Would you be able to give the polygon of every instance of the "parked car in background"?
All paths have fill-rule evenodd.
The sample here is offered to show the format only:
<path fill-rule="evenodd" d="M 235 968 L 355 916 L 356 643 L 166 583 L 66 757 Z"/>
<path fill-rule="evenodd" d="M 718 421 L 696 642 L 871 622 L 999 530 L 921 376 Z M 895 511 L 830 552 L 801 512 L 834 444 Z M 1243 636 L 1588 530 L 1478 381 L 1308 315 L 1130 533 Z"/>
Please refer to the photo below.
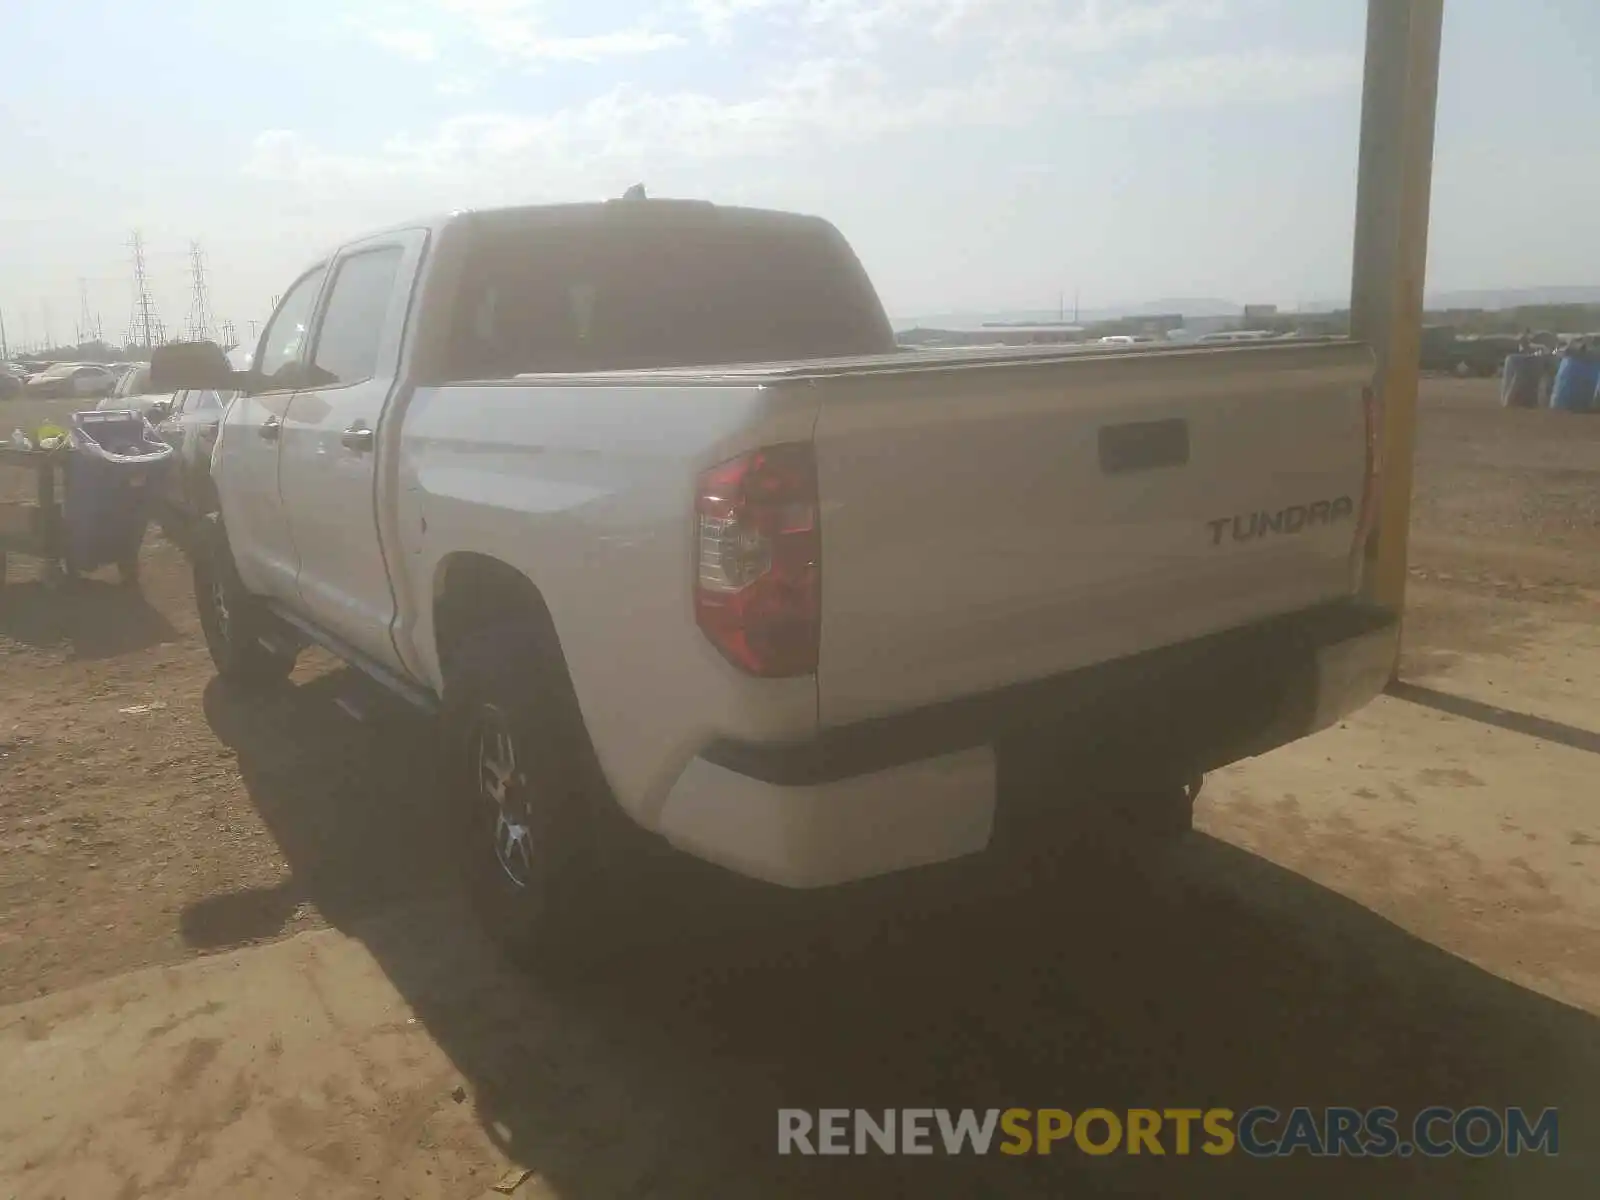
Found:
<path fill-rule="evenodd" d="M 1278 336 L 1273 330 L 1236 330 L 1234 331 L 1221 331 L 1204 334 L 1196 339 L 1197 344 L 1225 344 L 1270 341 Z"/>
<path fill-rule="evenodd" d="M 60 363 L 32 376 L 26 381 L 25 392 L 31 399 L 68 398 L 75 399 L 105 397 L 112 393 L 117 383 L 116 377 L 110 369 L 100 364 Z"/>
<path fill-rule="evenodd" d="M 154 424 L 159 424 L 171 409 L 174 397 L 174 393 L 153 393 L 149 391 L 150 368 L 148 363 L 135 363 L 124 373 L 111 392 L 96 407 L 101 410 L 128 409 L 139 412 Z"/>
<path fill-rule="evenodd" d="M 194 389 L 173 393 L 170 409 L 156 425 L 158 435 L 176 450 L 176 465 L 167 474 L 161 504 L 166 530 L 181 544 L 188 545 L 185 533 L 195 520 L 218 510 L 210 472 L 212 453 L 227 405 L 237 393 L 229 390 Z M 229 364 L 240 374 L 249 370 L 253 356 L 249 350 L 239 349 L 228 354 Z"/>
<path fill-rule="evenodd" d="M 235 394 L 230 391 L 204 390 L 185 390 L 174 393 L 170 409 L 155 425 L 157 434 L 175 450 L 175 465 L 166 474 L 160 505 L 165 529 L 181 544 L 188 544 L 182 532 L 197 518 L 215 510 L 215 500 L 210 478 L 210 457 L 227 403 Z"/>

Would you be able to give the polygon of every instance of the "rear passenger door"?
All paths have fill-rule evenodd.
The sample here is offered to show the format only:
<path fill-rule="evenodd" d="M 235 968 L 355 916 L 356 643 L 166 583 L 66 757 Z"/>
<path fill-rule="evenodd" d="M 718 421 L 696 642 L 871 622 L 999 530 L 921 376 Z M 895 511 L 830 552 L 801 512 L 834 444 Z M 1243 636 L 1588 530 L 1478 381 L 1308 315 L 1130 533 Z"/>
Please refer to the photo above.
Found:
<path fill-rule="evenodd" d="M 320 627 L 382 666 L 404 670 L 390 633 L 396 610 L 380 535 L 377 509 L 379 472 L 386 461 L 381 434 L 385 406 L 398 381 L 410 291 L 426 242 L 426 231 L 416 230 L 384 235 L 344 248 L 334 262 L 313 331 L 306 387 L 295 396 L 284 423 L 280 478 L 293 541 L 299 556 L 298 592 L 303 613 Z"/>

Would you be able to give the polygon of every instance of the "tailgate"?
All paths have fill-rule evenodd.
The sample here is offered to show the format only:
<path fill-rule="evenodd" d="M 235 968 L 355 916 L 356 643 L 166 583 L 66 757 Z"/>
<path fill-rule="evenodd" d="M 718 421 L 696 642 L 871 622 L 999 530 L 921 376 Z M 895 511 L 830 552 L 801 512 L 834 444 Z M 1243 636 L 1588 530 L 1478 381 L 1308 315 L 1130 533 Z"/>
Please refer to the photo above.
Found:
<path fill-rule="evenodd" d="M 1354 591 L 1351 551 L 1359 517 L 1367 454 L 1362 388 L 1373 378 L 1373 359 L 1366 346 L 1341 342 L 1085 356 L 1049 362 L 956 362 L 814 380 L 821 402 L 815 437 L 822 519 L 822 616 L 818 701 L 823 725 L 847 723 L 1060 673 L 1313 605 Z"/>

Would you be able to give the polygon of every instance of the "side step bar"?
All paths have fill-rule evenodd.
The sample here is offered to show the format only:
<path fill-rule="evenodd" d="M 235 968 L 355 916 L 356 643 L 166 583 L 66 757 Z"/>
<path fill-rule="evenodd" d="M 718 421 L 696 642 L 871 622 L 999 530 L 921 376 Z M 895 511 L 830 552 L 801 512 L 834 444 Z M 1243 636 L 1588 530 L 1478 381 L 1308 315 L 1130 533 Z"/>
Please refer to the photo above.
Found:
<path fill-rule="evenodd" d="M 355 668 L 387 690 L 426 714 L 433 715 L 439 711 L 439 701 L 432 693 L 412 682 L 401 677 L 364 654 L 274 601 L 267 601 L 267 607 L 275 617 L 304 637 L 308 641 L 322 647 Z M 339 706 L 360 720 L 360 711 L 352 711 L 352 707 L 341 702 Z M 270 638 L 262 638 L 264 643 L 271 645 Z"/>

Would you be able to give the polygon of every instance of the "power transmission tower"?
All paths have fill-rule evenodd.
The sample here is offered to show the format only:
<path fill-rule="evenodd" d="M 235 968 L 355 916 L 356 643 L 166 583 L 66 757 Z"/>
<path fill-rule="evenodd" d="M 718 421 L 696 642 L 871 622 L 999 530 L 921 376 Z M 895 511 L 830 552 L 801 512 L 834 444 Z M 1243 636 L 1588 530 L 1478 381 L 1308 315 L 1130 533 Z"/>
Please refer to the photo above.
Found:
<path fill-rule="evenodd" d="M 79 277 L 80 307 L 77 332 L 78 344 L 99 343 L 103 337 L 100 319 L 90 306 L 87 279 Z"/>
<path fill-rule="evenodd" d="M 151 294 L 146 266 L 144 245 L 141 233 L 135 229 L 129 243 L 133 256 L 134 278 L 134 306 L 126 341 L 128 345 L 148 349 L 165 341 L 165 334 Z"/>
<path fill-rule="evenodd" d="M 224 348 L 232 349 L 239 343 L 234 322 L 230 319 L 225 319 L 220 323 L 219 332 L 219 339 Z"/>
<path fill-rule="evenodd" d="M 205 275 L 205 256 L 198 242 L 191 241 L 189 251 L 192 286 L 192 297 L 187 328 L 188 337 L 193 341 L 209 340 L 213 320 L 209 305 L 209 299 Z"/>
<path fill-rule="evenodd" d="M 55 345 L 51 328 L 51 321 L 48 301 L 40 300 L 42 322 L 44 330 L 45 348 L 50 350 Z"/>

